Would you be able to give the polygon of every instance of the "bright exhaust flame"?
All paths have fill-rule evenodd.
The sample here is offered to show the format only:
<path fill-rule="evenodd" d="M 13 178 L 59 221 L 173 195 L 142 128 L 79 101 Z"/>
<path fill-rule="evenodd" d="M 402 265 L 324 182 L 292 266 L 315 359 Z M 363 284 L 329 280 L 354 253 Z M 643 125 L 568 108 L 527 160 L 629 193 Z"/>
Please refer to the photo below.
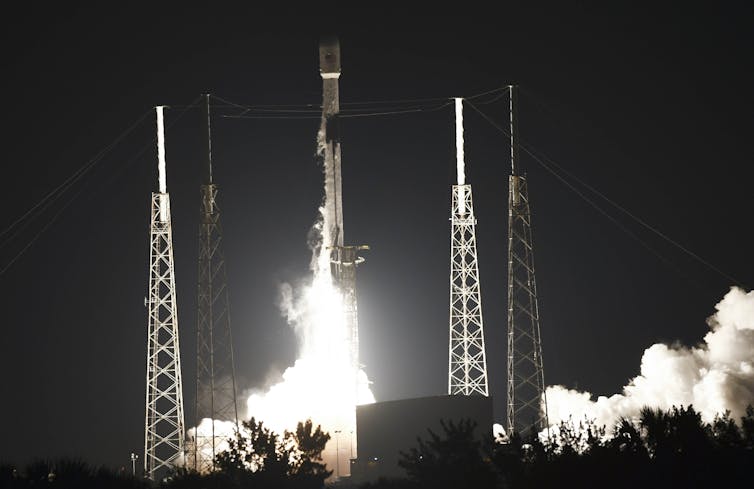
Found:
<path fill-rule="evenodd" d="M 356 454 L 356 430 L 355 405 L 375 403 L 366 373 L 361 369 L 354 371 L 344 310 L 343 296 L 332 281 L 330 269 L 329 250 L 321 246 L 323 222 L 321 218 L 312 229 L 317 236 L 313 245 L 312 276 L 295 286 L 288 284 L 281 285 L 279 308 L 298 336 L 299 358 L 282 375 L 282 380 L 250 395 L 246 402 L 246 412 L 241 414 L 242 419 L 247 420 L 254 417 L 279 434 L 295 429 L 297 422 L 311 419 L 332 437 L 322 455 L 330 470 L 335 471 L 337 466 L 340 477 L 350 474 L 350 457 Z M 215 435 L 224 439 L 233 436 L 235 424 L 215 420 Z M 210 419 L 203 419 L 198 432 L 211 439 L 212 425 Z M 203 460 L 211 460 L 211 445 L 199 448 L 204 455 Z M 228 447 L 226 443 L 216 445 L 216 453 Z M 192 438 L 197 428 L 191 428 L 188 433 Z"/>
<path fill-rule="evenodd" d="M 586 418 L 611 428 L 621 417 L 637 419 L 643 406 L 667 410 L 673 407 L 693 405 L 706 423 L 712 421 L 716 415 L 729 410 L 733 419 L 739 420 L 745 413 L 747 405 L 754 403 L 754 291 L 747 292 L 734 286 L 715 307 L 717 312 L 708 319 L 710 329 L 699 346 L 690 348 L 678 345 L 655 344 L 645 350 L 641 363 L 640 374 L 629 382 L 618 395 L 597 397 L 595 402 L 591 393 L 571 390 L 561 386 L 549 386 L 546 393 L 550 425 L 556 425 L 571 418 L 575 423 Z"/>
<path fill-rule="evenodd" d="M 319 218 L 312 228 L 310 246 L 312 251 L 311 276 L 295 286 L 286 283 L 281 286 L 279 306 L 288 323 L 297 334 L 299 346 L 298 360 L 282 374 L 282 380 L 250 395 L 246 402 L 246 412 L 241 414 L 241 418 L 247 420 L 252 417 L 279 434 L 296 428 L 297 423 L 309 419 L 332 436 L 323 454 L 324 461 L 336 477 L 350 474 L 350 458 L 356 455 L 356 406 L 375 402 L 366 373 L 354 365 L 351 349 L 352 339 L 347 322 L 343 293 L 333 281 L 330 261 L 331 247 L 342 241 L 342 223 L 336 223 L 337 217 L 334 211 L 336 195 L 327 195 L 336 187 L 333 155 L 327 151 L 325 119 L 317 135 L 317 152 L 324 161 L 325 199 L 319 210 Z M 207 419 L 207 429 L 211 430 L 211 424 Z"/>
<path fill-rule="evenodd" d="M 340 476 L 350 474 L 349 458 L 355 451 L 356 432 L 355 405 L 375 402 L 364 370 L 355 371 L 352 362 L 342 294 L 332 282 L 328 249 L 315 245 L 312 277 L 297 288 L 285 283 L 281 288 L 280 307 L 290 326 L 296 331 L 299 341 L 299 359 L 282 374 L 282 380 L 263 391 L 248 396 L 246 418 L 255 417 L 277 432 L 294 429 L 297 422 L 310 418 L 332 436 L 323 455 L 331 471 L 338 467 Z M 321 233 L 322 225 L 321 220 L 314 228 Z"/>

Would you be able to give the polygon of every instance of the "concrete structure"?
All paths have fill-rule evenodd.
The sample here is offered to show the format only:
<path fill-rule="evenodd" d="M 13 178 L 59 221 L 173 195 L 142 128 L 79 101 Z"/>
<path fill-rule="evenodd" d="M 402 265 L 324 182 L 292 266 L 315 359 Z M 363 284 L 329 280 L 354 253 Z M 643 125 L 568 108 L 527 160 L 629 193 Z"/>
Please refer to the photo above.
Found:
<path fill-rule="evenodd" d="M 351 461 L 351 482 L 355 484 L 376 480 L 381 477 L 390 478 L 405 477 L 405 471 L 398 466 L 400 453 L 418 445 L 417 438 L 428 439 L 428 429 L 439 435 L 443 434 L 441 420 L 457 423 L 463 419 L 470 419 L 477 423 L 476 435 L 481 438 L 491 437 L 493 421 L 491 396 L 440 396 L 381 402 L 357 407 L 357 442 L 359 449 L 358 458 Z"/>

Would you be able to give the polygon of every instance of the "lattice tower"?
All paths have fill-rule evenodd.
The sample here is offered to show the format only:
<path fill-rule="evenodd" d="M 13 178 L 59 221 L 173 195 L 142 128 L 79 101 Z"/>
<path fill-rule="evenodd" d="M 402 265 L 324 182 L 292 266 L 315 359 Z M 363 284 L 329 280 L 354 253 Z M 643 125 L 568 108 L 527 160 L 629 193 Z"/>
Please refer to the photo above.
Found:
<path fill-rule="evenodd" d="M 532 430 L 540 431 L 548 427 L 539 313 L 535 273 L 531 215 L 526 177 L 519 174 L 517 121 L 515 111 L 517 107 L 516 87 L 511 86 L 510 97 L 511 172 L 509 179 L 508 254 L 507 387 L 507 431 L 527 434 Z"/>
<path fill-rule="evenodd" d="M 164 132 L 162 107 L 157 107 L 159 171 L 160 193 L 152 193 L 151 206 L 151 222 L 148 315 L 148 345 L 146 371 L 145 456 L 145 476 L 153 480 L 164 477 L 171 470 L 184 463 L 184 415 L 182 390 L 178 321 L 175 284 L 170 202 L 165 181 Z"/>
<path fill-rule="evenodd" d="M 476 220 L 474 215 L 471 185 L 465 183 L 465 172 L 463 158 L 463 127 L 461 99 L 456 99 L 456 132 L 458 183 L 452 187 L 450 266 L 449 352 L 448 394 L 453 395 L 488 395 L 488 387 L 481 297 L 475 233 Z"/>
<path fill-rule="evenodd" d="M 190 455 L 193 468 L 201 473 L 214 469 L 214 460 L 227 433 L 216 433 L 215 421 L 207 430 L 199 430 L 200 423 L 204 419 L 233 422 L 238 427 L 237 398 L 226 270 L 222 247 L 222 232 L 219 209 L 217 203 L 218 188 L 213 182 L 212 171 L 210 109 L 210 97 L 206 94 L 207 136 L 207 171 L 204 184 L 199 188 L 201 193 L 198 268 L 197 364 L 195 426 L 196 430 Z"/>

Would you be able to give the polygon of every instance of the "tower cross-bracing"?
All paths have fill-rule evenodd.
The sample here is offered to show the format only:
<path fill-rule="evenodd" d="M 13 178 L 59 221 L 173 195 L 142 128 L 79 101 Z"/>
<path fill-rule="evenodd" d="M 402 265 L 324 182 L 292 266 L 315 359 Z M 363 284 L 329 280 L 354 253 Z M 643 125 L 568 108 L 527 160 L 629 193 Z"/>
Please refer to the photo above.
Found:
<path fill-rule="evenodd" d="M 178 323 L 173 255 L 170 200 L 166 185 L 163 107 L 157 107 L 159 193 L 152 193 L 151 204 L 150 268 L 149 273 L 149 296 L 147 300 L 148 316 L 148 344 L 146 372 L 145 448 L 144 452 L 145 476 L 156 481 L 184 461 L 184 421 Z"/>
<path fill-rule="evenodd" d="M 476 219 L 474 215 L 471 185 L 465 183 L 465 172 L 463 148 L 463 133 L 462 100 L 458 97 L 455 101 L 456 117 L 457 184 L 452 186 L 450 266 L 449 353 L 448 394 L 453 395 L 488 395 L 488 387 L 481 296 L 475 234 Z"/>
<path fill-rule="evenodd" d="M 507 369 L 507 431 L 525 434 L 533 430 L 539 431 L 548 427 L 538 303 L 533 254 L 532 223 L 529 202 L 527 179 L 520 173 L 518 157 L 518 139 L 516 115 L 517 104 L 516 87 L 510 86 L 510 99 L 511 173 L 509 178 L 508 217 L 508 268 Z"/>
<path fill-rule="evenodd" d="M 231 421 L 237 430 L 238 418 L 234 364 L 225 261 L 222 248 L 222 232 L 220 220 L 220 211 L 217 205 L 218 187 L 213 181 L 212 166 L 210 110 L 210 96 L 205 94 L 207 123 L 207 162 L 204 182 L 201 186 L 200 220 L 198 272 L 197 361 L 195 428 L 193 447 L 189 456 L 193 461 L 193 468 L 201 473 L 214 469 L 215 456 L 221 451 L 221 444 L 229 434 L 216 432 L 216 421 Z M 213 420 L 202 424 L 203 419 Z"/>

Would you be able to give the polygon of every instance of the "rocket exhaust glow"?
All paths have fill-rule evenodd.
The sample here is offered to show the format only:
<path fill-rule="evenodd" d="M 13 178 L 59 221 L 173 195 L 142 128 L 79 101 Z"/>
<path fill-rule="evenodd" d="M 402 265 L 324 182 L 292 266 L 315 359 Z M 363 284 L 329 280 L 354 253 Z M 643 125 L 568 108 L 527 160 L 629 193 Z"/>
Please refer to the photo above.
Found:
<path fill-rule="evenodd" d="M 362 261 L 356 254 L 361 246 L 344 246 L 340 141 L 338 133 L 338 81 L 340 74 L 340 53 L 337 39 L 326 39 L 320 45 L 320 74 L 323 81 L 323 105 L 322 122 L 317 134 L 317 152 L 322 158 L 324 182 L 324 199 L 319 208 L 320 217 L 311 229 L 316 238 L 312 244 L 311 277 L 296 286 L 285 284 L 281 287 L 280 309 L 298 336 L 299 352 L 297 362 L 282 373 L 282 380 L 248 396 L 246 418 L 253 416 L 278 432 L 295 428 L 297 422 L 310 419 L 332 435 L 322 456 L 329 468 L 334 470 L 334 479 L 350 473 L 349 456 L 357 456 L 355 405 L 373 403 L 375 399 L 369 388 L 369 382 L 358 361 L 357 317 L 355 295 L 355 266 Z"/>

